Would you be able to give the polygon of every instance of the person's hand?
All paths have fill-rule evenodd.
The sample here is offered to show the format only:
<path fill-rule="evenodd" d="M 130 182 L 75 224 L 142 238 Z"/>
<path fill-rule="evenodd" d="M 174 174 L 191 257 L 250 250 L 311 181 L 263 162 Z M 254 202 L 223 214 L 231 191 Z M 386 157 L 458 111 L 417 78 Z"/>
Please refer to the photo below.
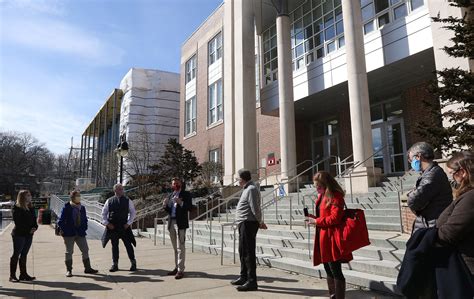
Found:
<path fill-rule="evenodd" d="M 108 225 L 107 223 L 107 228 L 110 230 L 114 230 L 115 228 L 113 224 L 109 223 Z"/>
<path fill-rule="evenodd" d="M 168 206 L 169 201 L 167 197 L 165 200 L 164 198 L 163 205 L 164 207 Z"/>
<path fill-rule="evenodd" d="M 305 220 L 307 223 L 312 225 L 316 226 L 316 220 L 312 218 L 307 217 Z"/>
<path fill-rule="evenodd" d="M 264 230 L 268 229 L 268 228 L 266 224 L 262 222 L 263 223 L 260 223 L 259 227 L 260 229 L 264 229 Z"/>
<path fill-rule="evenodd" d="M 34 234 L 34 232 L 38 229 L 34 227 L 30 230 L 30 234 Z"/>
<path fill-rule="evenodd" d="M 182 205 L 183 203 L 183 199 L 181 198 L 176 198 L 175 200 L 178 205 Z"/>
<path fill-rule="evenodd" d="M 125 224 L 123 225 L 125 226 L 123 226 L 125 230 L 129 228 L 131 226 L 127 223 Z"/>

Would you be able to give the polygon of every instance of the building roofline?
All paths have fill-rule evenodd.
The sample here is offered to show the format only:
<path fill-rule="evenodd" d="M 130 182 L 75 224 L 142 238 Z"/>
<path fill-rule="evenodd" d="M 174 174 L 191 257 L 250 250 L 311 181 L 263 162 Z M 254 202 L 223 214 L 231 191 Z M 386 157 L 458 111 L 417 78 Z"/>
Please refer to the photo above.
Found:
<path fill-rule="evenodd" d="M 222 1 L 220 5 L 215 9 L 214 9 L 211 13 L 196 29 L 185 39 L 181 45 L 182 46 L 192 38 L 194 34 L 196 34 L 200 29 L 215 13 L 224 5 L 224 1 Z"/>

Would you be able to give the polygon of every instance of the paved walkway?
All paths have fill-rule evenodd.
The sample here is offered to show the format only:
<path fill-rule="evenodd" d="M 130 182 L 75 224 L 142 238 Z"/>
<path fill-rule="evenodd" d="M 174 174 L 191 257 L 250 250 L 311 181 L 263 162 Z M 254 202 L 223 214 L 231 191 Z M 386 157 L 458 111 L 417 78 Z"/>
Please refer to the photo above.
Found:
<path fill-rule="evenodd" d="M 28 262 L 30 275 L 36 276 L 37 280 L 33 282 L 8 283 L 9 269 L 9 260 L 12 250 L 10 233 L 12 224 L 0 234 L 0 297 L 49 298 L 112 298 L 116 299 L 133 298 L 303 298 L 327 298 L 327 289 L 325 281 L 301 275 L 297 275 L 275 269 L 258 268 L 257 273 L 259 277 L 259 292 L 239 293 L 228 282 L 236 278 L 240 268 L 230 260 L 224 260 L 224 266 L 221 266 L 219 257 L 196 252 L 187 254 L 185 279 L 175 281 L 174 277 L 166 276 L 167 272 L 173 268 L 171 247 L 160 245 L 155 247 L 149 239 L 138 239 L 138 246 L 136 250 L 137 261 L 139 270 L 133 273 L 125 270 L 113 273 L 107 272 L 111 262 L 111 253 L 110 244 L 104 250 L 98 240 L 89 240 L 90 256 L 94 267 L 101 271 L 96 275 L 84 275 L 79 249 L 75 247 L 73 278 L 65 278 L 64 253 L 64 246 L 61 238 L 54 235 L 54 230 L 49 226 L 41 225 L 35 236 Z M 346 298 L 393 298 L 374 292 L 348 288 Z M 120 244 L 121 256 L 119 267 L 128 270 L 129 264 L 124 247 Z"/>

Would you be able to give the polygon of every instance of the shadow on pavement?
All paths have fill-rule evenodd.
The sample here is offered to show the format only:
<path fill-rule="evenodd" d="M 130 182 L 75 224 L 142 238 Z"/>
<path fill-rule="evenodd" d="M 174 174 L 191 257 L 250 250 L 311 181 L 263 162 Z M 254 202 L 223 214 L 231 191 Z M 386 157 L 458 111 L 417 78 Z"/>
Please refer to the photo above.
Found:
<path fill-rule="evenodd" d="M 132 276 L 127 276 L 117 275 L 116 272 L 112 274 L 98 274 L 89 276 L 81 275 L 76 275 L 74 276 L 81 277 L 87 277 L 99 282 L 113 282 L 117 283 L 138 282 L 161 282 L 164 280 L 158 279 L 153 279 L 148 276 L 144 276 L 138 271 L 139 272 L 134 272 Z M 137 274 L 139 275 L 134 275 Z"/>
<path fill-rule="evenodd" d="M 26 298 L 33 298 L 31 297 L 38 298 L 79 298 L 72 295 L 72 293 L 63 291 L 55 290 L 48 291 L 36 290 L 35 291 L 31 290 L 21 290 L 15 289 L 1 288 L 0 291 L 0 295 L 3 296 L 15 297 Z"/>
<path fill-rule="evenodd" d="M 59 282 L 47 281 L 35 280 L 34 283 L 35 285 L 39 285 L 52 288 L 59 288 L 69 290 L 95 291 L 108 290 L 112 290 L 111 288 L 105 287 L 98 284 L 83 282 L 71 282 L 57 281 Z M 92 276 L 88 276 L 88 277 L 93 278 Z"/>
<path fill-rule="evenodd" d="M 137 275 L 158 276 L 167 276 L 167 273 L 172 270 L 168 270 L 158 269 L 153 270 L 147 269 L 138 269 L 138 270 L 134 272 L 130 272 L 130 275 L 136 276 Z"/>
<path fill-rule="evenodd" d="M 319 297 L 328 296 L 328 290 L 309 289 L 297 288 L 293 288 L 289 287 L 289 288 L 273 286 L 259 285 L 258 292 L 271 293 L 280 294 L 293 295 L 315 297 Z"/>

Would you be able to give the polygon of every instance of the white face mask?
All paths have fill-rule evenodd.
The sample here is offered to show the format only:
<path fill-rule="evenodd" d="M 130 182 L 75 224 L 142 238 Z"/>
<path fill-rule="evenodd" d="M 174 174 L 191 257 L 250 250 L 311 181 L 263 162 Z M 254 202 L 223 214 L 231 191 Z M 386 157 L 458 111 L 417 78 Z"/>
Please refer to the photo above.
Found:
<path fill-rule="evenodd" d="M 77 196 L 73 198 L 73 202 L 76 203 L 80 203 L 81 199 L 81 197 L 79 196 Z"/>

